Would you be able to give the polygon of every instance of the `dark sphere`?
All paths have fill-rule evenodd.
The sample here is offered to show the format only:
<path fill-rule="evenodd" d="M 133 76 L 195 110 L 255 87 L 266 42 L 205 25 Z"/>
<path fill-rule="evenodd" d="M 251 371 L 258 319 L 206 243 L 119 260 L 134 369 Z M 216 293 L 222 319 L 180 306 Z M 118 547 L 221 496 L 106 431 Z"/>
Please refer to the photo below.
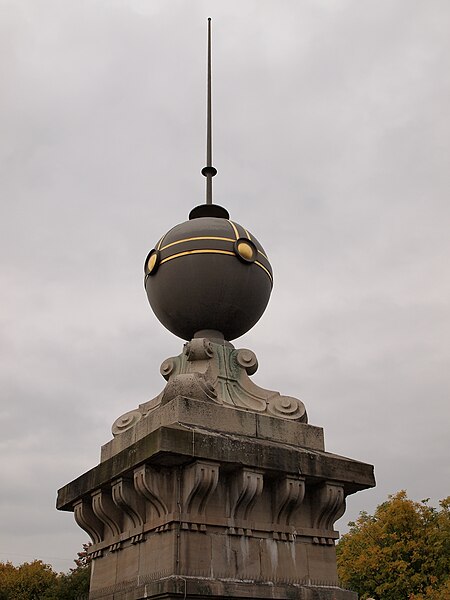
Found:
<path fill-rule="evenodd" d="M 224 218 L 213 216 L 201 216 L 177 225 L 164 235 L 148 256 L 145 263 L 145 287 L 150 304 L 156 316 L 167 329 L 179 337 L 189 341 L 200 330 L 214 330 L 222 333 L 226 340 L 232 340 L 244 334 L 259 320 L 268 303 L 273 283 L 272 269 L 263 249 L 257 240 L 243 227 Z"/>

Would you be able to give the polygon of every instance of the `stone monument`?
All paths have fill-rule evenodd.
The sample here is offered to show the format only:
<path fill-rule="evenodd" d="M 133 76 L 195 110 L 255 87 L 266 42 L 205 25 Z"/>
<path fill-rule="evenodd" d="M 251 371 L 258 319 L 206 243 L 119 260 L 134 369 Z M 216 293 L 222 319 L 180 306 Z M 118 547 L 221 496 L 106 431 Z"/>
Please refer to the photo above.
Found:
<path fill-rule="evenodd" d="M 248 331 L 264 313 L 273 285 L 272 269 L 263 247 L 248 230 L 231 220 L 225 208 L 212 203 L 212 177 L 217 173 L 211 162 L 211 128 L 210 21 L 208 25 L 208 76 L 207 165 L 203 170 L 207 184 L 206 203 L 191 210 L 190 218 L 163 235 L 145 260 L 145 287 L 151 307 L 163 325 L 186 342 L 180 355 L 163 361 L 160 372 L 167 382 L 160 395 L 119 417 L 112 426 L 113 439 L 102 447 L 100 464 L 59 490 L 56 508 L 74 513 L 75 522 L 91 536 L 92 569 L 90 599 L 139 600 L 146 598 L 269 598 L 311 600 L 355 600 L 357 595 L 338 587 L 335 548 L 338 533 L 332 525 L 344 514 L 346 496 L 375 485 L 372 466 L 325 451 L 323 429 L 309 424 L 304 404 L 299 399 L 261 388 L 251 379 L 259 365 L 253 350 L 235 348 L 230 342 Z"/>

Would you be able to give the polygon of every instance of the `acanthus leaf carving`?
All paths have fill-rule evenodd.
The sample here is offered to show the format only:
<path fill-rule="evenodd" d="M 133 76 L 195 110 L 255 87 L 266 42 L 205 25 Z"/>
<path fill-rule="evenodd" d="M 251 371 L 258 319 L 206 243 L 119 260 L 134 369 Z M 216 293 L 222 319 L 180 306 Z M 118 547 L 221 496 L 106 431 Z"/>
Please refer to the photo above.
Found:
<path fill-rule="evenodd" d="M 91 538 L 93 543 L 96 544 L 103 541 L 104 525 L 102 521 L 94 514 L 92 507 L 91 499 L 83 498 L 75 503 L 73 507 L 74 509 L 74 517 L 77 524 L 85 531 L 86 531 Z"/>
<path fill-rule="evenodd" d="M 135 427 L 138 422 L 159 406 L 166 404 L 178 396 L 208 402 L 293 421 L 308 423 L 307 411 L 302 401 L 290 396 L 283 396 L 278 392 L 265 389 L 255 384 L 249 377 L 255 373 L 258 367 L 257 357 L 251 350 L 245 349 L 236 350 L 231 344 L 219 344 L 207 338 L 195 338 L 186 344 L 183 352 L 178 356 L 166 359 L 161 366 L 161 373 L 167 383 L 161 393 L 152 400 L 140 405 L 137 409 L 129 411 L 117 419 L 113 426 L 113 435 L 117 436 Z"/>
<path fill-rule="evenodd" d="M 179 396 L 197 400 L 217 402 L 217 394 L 214 383 L 209 380 L 204 374 L 197 372 L 176 375 L 170 378 L 162 394 L 161 404 L 163 405 Z"/>
<path fill-rule="evenodd" d="M 244 468 L 234 474 L 231 489 L 231 515 L 232 519 L 247 520 L 249 517 L 258 497 L 262 494 L 263 484 L 263 473 L 259 471 Z"/>
<path fill-rule="evenodd" d="M 289 525 L 291 517 L 303 502 L 305 494 L 305 478 L 303 477 L 286 476 L 277 484 L 275 494 L 274 519 L 274 523 L 282 525 Z"/>
<path fill-rule="evenodd" d="M 150 503 L 151 507 L 155 509 L 158 519 L 169 513 L 168 508 L 162 497 L 158 480 L 159 473 L 153 469 L 149 465 L 145 464 L 134 470 L 134 486 L 137 492 Z"/>
<path fill-rule="evenodd" d="M 217 486 L 219 477 L 219 464 L 207 461 L 197 461 L 183 470 L 183 511 L 189 515 L 191 519 L 204 513 L 207 503 Z"/>

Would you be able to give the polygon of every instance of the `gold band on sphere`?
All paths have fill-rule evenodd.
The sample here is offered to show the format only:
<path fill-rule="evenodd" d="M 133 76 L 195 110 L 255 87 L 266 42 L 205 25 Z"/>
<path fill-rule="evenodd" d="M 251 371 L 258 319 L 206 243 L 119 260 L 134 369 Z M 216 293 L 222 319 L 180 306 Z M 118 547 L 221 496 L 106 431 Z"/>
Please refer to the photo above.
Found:
<path fill-rule="evenodd" d="M 196 236 L 198 237 L 193 237 L 181 239 L 167 244 L 163 246 L 160 250 L 163 251 L 170 247 L 187 242 L 202 240 L 213 240 L 230 242 L 234 242 L 234 239 L 226 237 L 212 236 Z"/>
<path fill-rule="evenodd" d="M 222 254 L 227 255 L 234 256 L 234 253 L 229 251 L 214 249 L 196 249 L 174 254 L 165 258 L 160 263 L 163 264 L 174 259 L 189 255 L 196 254 Z"/>
<path fill-rule="evenodd" d="M 195 249 L 192 250 L 181 252 L 171 255 L 161 260 L 157 259 L 157 267 L 175 259 L 195 254 L 220 254 L 234 257 L 236 256 L 236 252 L 214 249 Z M 268 276 L 271 282 L 273 281 L 272 273 L 262 264 L 254 259 L 249 260 L 243 257 L 245 262 L 248 264 L 254 264 L 263 270 Z M 146 271 L 147 275 L 153 275 L 156 271 L 155 265 L 150 271 L 149 264 L 155 254 L 150 253 L 150 255 L 147 261 L 147 266 Z"/>

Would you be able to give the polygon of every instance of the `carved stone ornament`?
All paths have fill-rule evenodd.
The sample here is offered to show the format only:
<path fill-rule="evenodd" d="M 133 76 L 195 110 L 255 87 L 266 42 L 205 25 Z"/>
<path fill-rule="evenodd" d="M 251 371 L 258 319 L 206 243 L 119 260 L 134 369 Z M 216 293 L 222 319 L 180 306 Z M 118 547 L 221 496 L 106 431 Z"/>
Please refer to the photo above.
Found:
<path fill-rule="evenodd" d="M 334 523 L 345 513 L 345 494 L 343 485 L 331 481 L 327 481 L 320 485 L 315 492 L 314 497 L 314 502 L 315 510 L 313 516 L 313 527 L 324 530 L 332 530 Z"/>
<path fill-rule="evenodd" d="M 304 499 L 305 493 L 305 478 L 301 477 L 285 476 L 276 487 L 276 496 L 274 506 L 274 511 L 273 520 L 275 524 L 290 525 L 290 519 L 297 509 L 299 509 Z"/>
<path fill-rule="evenodd" d="M 260 470 L 242 469 L 235 474 L 232 480 L 231 487 L 231 520 L 248 520 L 257 498 L 261 495 L 263 488 L 263 474 Z"/>
<path fill-rule="evenodd" d="M 184 470 L 183 501 L 183 510 L 191 519 L 200 516 L 204 513 L 207 502 L 217 487 L 219 475 L 219 468 L 216 462 L 205 461 L 197 461 Z"/>
<path fill-rule="evenodd" d="M 248 377 L 255 373 L 258 367 L 256 355 L 249 349 L 235 349 L 229 342 L 215 343 L 206 338 L 195 338 L 184 345 L 184 351 L 178 356 L 166 359 L 161 366 L 161 374 L 167 381 L 166 387 L 156 398 L 121 416 L 113 423 L 112 432 L 115 436 L 132 428 L 151 411 L 177 397 L 181 397 L 215 403 L 233 408 L 300 422 L 307 423 L 307 413 L 302 400 L 259 387 Z"/>

